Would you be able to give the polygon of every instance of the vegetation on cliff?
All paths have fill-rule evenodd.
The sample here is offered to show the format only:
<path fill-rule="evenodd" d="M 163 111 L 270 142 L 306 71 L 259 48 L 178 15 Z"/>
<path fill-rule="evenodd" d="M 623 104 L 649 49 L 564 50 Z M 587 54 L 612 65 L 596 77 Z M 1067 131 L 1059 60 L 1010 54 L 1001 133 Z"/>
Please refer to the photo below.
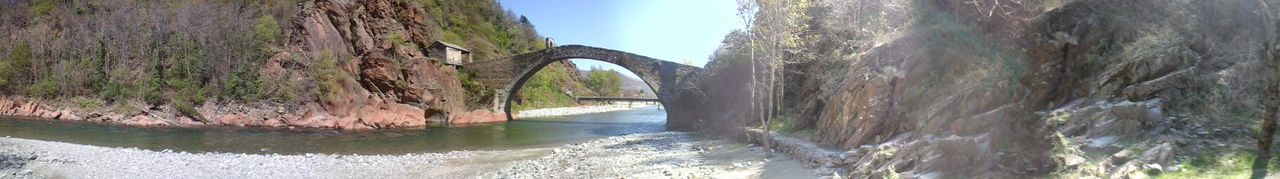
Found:
<path fill-rule="evenodd" d="M 466 46 L 473 51 L 475 60 L 487 60 L 545 49 L 545 39 L 537 33 L 530 19 L 509 10 L 504 11 L 500 5 L 494 1 L 444 0 L 425 0 L 421 3 L 428 8 L 432 19 L 443 26 L 439 30 L 438 40 Z M 574 65 L 567 60 L 546 66 L 527 82 L 517 96 L 518 103 L 512 106 L 517 110 L 524 109 L 570 106 L 574 104 L 573 98 L 567 95 L 568 91 L 586 92 L 582 86 L 583 81 L 575 76 L 579 74 Z M 461 78 L 469 96 L 475 99 L 467 102 L 473 106 L 481 106 L 489 103 L 482 99 L 491 99 L 494 89 L 485 89 L 477 82 L 469 81 L 470 78 Z"/>
<path fill-rule="evenodd" d="M 513 111 L 530 109 L 573 106 L 576 102 L 573 96 L 590 96 L 596 94 L 583 84 L 577 69 L 568 60 L 553 63 L 541 69 L 528 79 L 515 98 L 512 107 Z"/>
<path fill-rule="evenodd" d="M 350 59 L 362 56 L 339 49 L 296 49 L 298 35 L 292 21 L 309 1 L 275 0 L 246 2 L 172 1 L 159 2 L 130 0 L 117 2 L 32 0 L 0 2 L 1 33 L 10 34 L 0 41 L 0 94 L 55 99 L 97 99 L 84 102 L 100 100 L 122 112 L 158 105 L 170 105 L 193 118 L 203 118 L 194 110 L 207 100 L 214 98 L 224 101 L 255 102 L 265 101 L 286 103 L 331 102 L 350 89 L 344 89 L 344 78 L 361 74 L 344 70 Z M 538 35 L 529 19 L 506 10 L 494 1 L 439 0 L 405 2 L 426 21 L 413 25 L 426 36 L 417 36 L 406 33 L 381 34 L 397 48 L 424 49 L 423 41 L 439 40 L 462 45 L 473 51 L 475 60 L 484 60 L 544 49 L 542 36 Z M 532 89 L 550 89 L 538 93 L 558 94 L 564 89 L 581 89 L 582 83 L 571 63 L 565 62 L 548 66 L 535 82 L 548 85 Z M 282 64 L 284 76 L 262 77 L 265 62 Z M 487 94 L 485 89 L 473 88 L 479 82 L 469 81 L 462 72 L 459 78 L 470 96 Z M 569 97 L 561 95 L 539 101 L 572 101 Z M 299 60 L 299 56 L 321 60 Z M 401 54 L 392 58 L 407 58 Z M 279 59 L 265 60 L 274 56 Z"/>
<path fill-rule="evenodd" d="M 297 10 L 295 2 L 282 0 L 244 3 L 197 1 L 118 1 L 114 2 L 33 0 L 0 3 L 1 14 L 4 24 L 0 25 L 0 33 L 10 34 L 0 41 L 0 49 L 7 57 L 0 64 L 0 94 L 50 98 L 63 98 L 77 96 L 89 96 L 111 102 L 137 100 L 152 104 L 175 104 L 182 112 L 190 114 L 192 104 L 203 103 L 205 96 L 242 100 L 262 99 L 258 91 L 257 71 L 261 59 L 265 59 L 279 43 L 281 27 L 276 19 L 287 19 Z"/>

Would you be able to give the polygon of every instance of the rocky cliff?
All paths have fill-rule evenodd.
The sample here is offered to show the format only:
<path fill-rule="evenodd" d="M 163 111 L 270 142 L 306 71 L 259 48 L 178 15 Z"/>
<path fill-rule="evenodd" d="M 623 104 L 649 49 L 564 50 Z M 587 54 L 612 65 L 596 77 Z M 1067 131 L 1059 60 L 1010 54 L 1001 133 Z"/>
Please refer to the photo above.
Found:
<path fill-rule="evenodd" d="M 191 126 L 214 125 L 319 128 L 350 130 L 424 127 L 430 123 L 455 124 L 506 121 L 506 114 L 467 104 L 467 97 L 477 89 L 466 89 L 458 67 L 427 56 L 427 47 L 439 40 L 465 45 L 479 61 L 540 49 L 542 39 L 528 21 L 518 21 L 515 14 L 505 11 L 493 1 L 463 1 L 320 0 L 314 1 L 210 2 L 159 3 L 146 1 L 130 1 L 115 3 L 41 1 L 0 3 L 6 20 L 0 30 L 11 34 L 4 43 L 22 48 L 0 47 L 7 54 L 0 66 L 0 95 L 0 115 L 61 120 L 87 120 L 143 126 Z M 558 78 L 580 86 L 581 80 L 574 70 Z M 572 62 L 556 63 L 553 68 L 574 68 Z M 67 84 L 51 83 L 56 79 L 75 80 Z M 146 31 L 127 31 L 137 27 L 156 27 Z M 144 11 L 137 8 L 168 9 L 173 11 Z M 81 43 L 77 39 L 97 39 L 97 43 Z M 35 73 L 17 74 L 9 68 Z M 203 16 L 216 16 L 228 19 L 197 18 Z M 49 26 L 67 30 L 49 31 Z M 134 48 L 127 44 L 148 44 Z M 98 48 L 81 48 L 93 44 Z"/>
<path fill-rule="evenodd" d="M 1007 178 L 1029 176 L 1104 176 L 1132 178 L 1163 173 L 1170 175 L 1191 172 L 1227 175 L 1238 170 L 1214 167 L 1244 165 L 1230 163 L 1230 158 L 1252 155 L 1254 129 L 1261 115 L 1262 67 L 1264 31 L 1261 14 L 1245 12 L 1269 11 L 1255 1 L 1069 1 L 1039 2 L 992 0 L 978 1 L 852 1 L 832 0 L 812 2 L 813 7 L 800 12 L 806 19 L 797 36 L 807 41 L 785 54 L 787 60 L 804 62 L 787 65 L 785 104 L 779 114 L 781 134 L 806 138 L 831 148 L 848 151 L 811 165 L 837 169 L 844 176 L 867 177 L 909 176 L 913 177 L 946 176 Z M 731 102 L 706 107 L 718 111 L 701 117 L 709 119 L 753 119 L 747 103 L 748 65 L 740 45 L 751 41 L 731 34 L 710 67 L 714 81 L 704 87 L 726 92 L 711 97 Z"/>

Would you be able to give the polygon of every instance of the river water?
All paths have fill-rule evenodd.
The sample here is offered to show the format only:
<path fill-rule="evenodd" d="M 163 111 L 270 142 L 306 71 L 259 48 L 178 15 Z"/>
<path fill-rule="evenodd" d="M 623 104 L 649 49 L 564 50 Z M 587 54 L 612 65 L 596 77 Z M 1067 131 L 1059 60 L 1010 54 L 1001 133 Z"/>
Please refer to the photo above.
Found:
<path fill-rule="evenodd" d="M 12 119 L 0 120 L 0 136 L 4 136 L 110 147 L 138 148 L 142 149 L 184 151 L 193 153 L 210 152 L 263 154 L 271 153 L 286 154 L 317 153 L 342 154 L 394 154 L 464 150 L 497 150 L 553 146 L 633 133 L 644 133 L 665 131 L 665 112 L 654 106 L 631 110 L 581 115 L 522 119 L 505 123 L 433 128 L 366 131 L 351 132 L 347 131 L 305 130 L 286 131 L 274 129 L 212 128 L 141 128 L 104 124 L 56 122 L 38 120 Z"/>

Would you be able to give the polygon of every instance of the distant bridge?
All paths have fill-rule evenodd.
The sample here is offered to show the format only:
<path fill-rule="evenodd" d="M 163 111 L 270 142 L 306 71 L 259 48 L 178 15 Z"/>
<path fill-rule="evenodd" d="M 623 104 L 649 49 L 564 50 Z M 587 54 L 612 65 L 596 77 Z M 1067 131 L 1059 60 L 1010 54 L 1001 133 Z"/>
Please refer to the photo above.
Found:
<path fill-rule="evenodd" d="M 494 90 L 494 94 L 480 100 L 492 100 L 488 106 L 491 111 L 511 114 L 511 97 L 518 92 L 525 82 L 539 70 L 553 62 L 570 59 L 586 58 L 616 64 L 637 74 L 656 93 L 657 99 L 587 98 L 605 100 L 627 100 L 658 101 L 668 113 L 667 126 L 680 129 L 695 129 L 702 124 L 701 119 L 685 118 L 673 118 L 673 116 L 691 116 L 693 110 L 682 110 L 678 107 L 692 107 L 705 105 L 705 94 L 697 86 L 701 79 L 702 68 L 682 64 L 615 50 L 579 45 L 566 45 L 518 55 L 466 64 L 466 69 L 476 75 L 472 78 L 481 83 L 485 89 Z"/>
<path fill-rule="evenodd" d="M 657 98 L 653 98 L 631 97 L 616 97 L 594 96 L 578 96 L 574 97 L 576 101 L 615 101 L 638 102 L 662 102 Z"/>

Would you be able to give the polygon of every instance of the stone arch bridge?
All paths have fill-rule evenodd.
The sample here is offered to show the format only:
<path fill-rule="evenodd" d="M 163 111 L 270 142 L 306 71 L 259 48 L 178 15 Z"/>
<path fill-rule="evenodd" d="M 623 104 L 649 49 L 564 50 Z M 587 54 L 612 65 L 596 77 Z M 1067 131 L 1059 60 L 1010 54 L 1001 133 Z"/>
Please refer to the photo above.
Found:
<path fill-rule="evenodd" d="M 496 59 L 465 64 L 464 69 L 474 73 L 473 78 L 481 82 L 487 89 L 496 90 L 488 107 L 490 111 L 512 114 L 510 106 L 511 98 L 523 85 L 528 79 L 545 66 L 553 62 L 570 59 L 593 59 L 618 65 L 637 74 L 657 95 L 668 115 L 667 126 L 679 129 L 687 129 L 697 127 L 700 121 L 693 119 L 682 119 L 677 116 L 694 116 L 685 114 L 694 111 L 686 111 L 681 109 L 699 105 L 705 102 L 705 96 L 698 86 L 702 68 L 652 58 L 621 51 L 580 45 L 566 45 L 518 55 Z M 511 120 L 510 114 L 507 120 Z"/>

